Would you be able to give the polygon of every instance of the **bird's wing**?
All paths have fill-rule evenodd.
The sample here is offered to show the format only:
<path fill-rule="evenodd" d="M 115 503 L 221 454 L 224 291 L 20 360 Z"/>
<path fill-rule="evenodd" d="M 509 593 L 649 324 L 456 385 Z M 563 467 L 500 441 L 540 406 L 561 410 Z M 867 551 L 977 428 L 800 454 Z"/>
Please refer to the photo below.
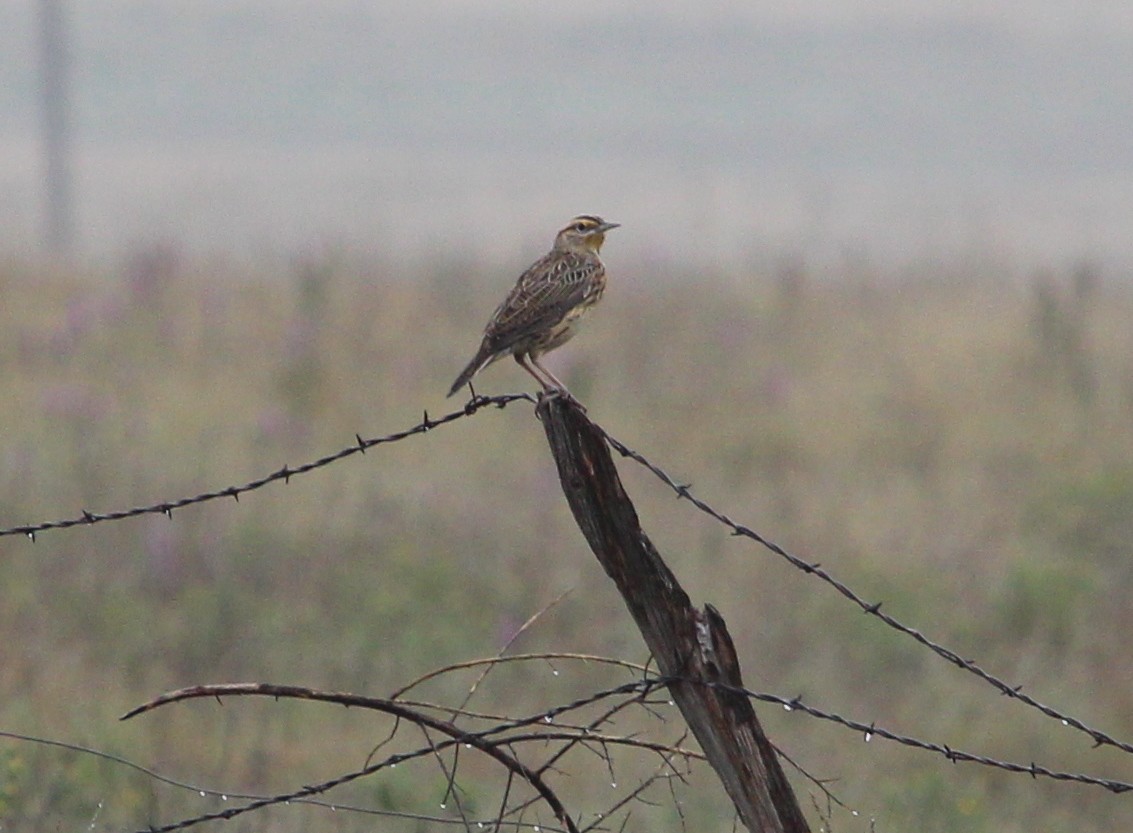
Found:
<path fill-rule="evenodd" d="M 552 252 L 527 269 L 492 317 L 487 333 L 497 351 L 502 351 L 526 338 L 553 327 L 585 299 L 594 286 L 594 278 L 603 268 L 601 262 L 595 257 L 577 253 Z"/>

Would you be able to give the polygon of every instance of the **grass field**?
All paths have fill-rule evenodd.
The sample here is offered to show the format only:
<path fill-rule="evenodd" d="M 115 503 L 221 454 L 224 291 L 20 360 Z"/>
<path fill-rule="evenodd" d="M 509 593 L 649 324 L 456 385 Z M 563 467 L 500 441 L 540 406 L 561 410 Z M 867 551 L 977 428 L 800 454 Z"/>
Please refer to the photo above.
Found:
<path fill-rule="evenodd" d="M 1133 740 L 1130 589 L 1133 585 L 1133 290 L 1083 270 L 1018 282 L 992 274 L 876 275 L 863 268 L 821 281 L 802 268 L 713 278 L 673 270 L 662 277 L 615 274 L 605 301 L 578 339 L 549 360 L 599 423 L 739 521 L 832 573 L 888 612 L 1044 702 L 1124 740 Z M 96 526 L 0 540 L 0 729 L 99 748 L 193 785 L 249 794 L 284 791 L 358 767 L 392 725 L 364 713 L 308 704 L 232 701 L 176 706 L 121 724 L 118 715 L 162 691 L 203 682 L 263 681 L 384 695 L 435 667 L 496 653 L 524 621 L 569 589 L 510 650 L 583 652 L 645 662 L 640 636 L 573 523 L 532 408 L 522 403 L 476 416 L 233 500 Z M 0 268 L 0 358 L 7 395 L 0 399 L 0 527 L 108 511 L 233 485 L 405 427 L 461 406 L 442 398 L 511 277 L 457 264 L 423 265 L 413 277 L 327 255 L 270 275 L 153 251 L 107 273 L 84 274 L 11 263 Z M 792 696 L 860 721 L 1002 760 L 1133 781 L 1133 761 L 1000 695 L 876 622 L 823 585 L 680 503 L 644 470 L 623 461 L 622 474 L 650 535 L 695 601 L 713 601 L 730 623 L 750 688 Z M 763 705 L 759 710 L 771 739 L 860 815 L 835 807 L 825 823 L 832 830 L 923 831 L 1114 831 L 1133 822 L 1131 799 L 1099 789 L 960 764 Z M 0 830 L 134 830 L 215 809 L 218 802 L 89 755 L 0 738 Z M 471 705 L 489 713 L 524 713 L 627 680 L 626 673 L 568 663 L 507 668 L 489 677 Z M 446 779 L 434 763 L 377 775 L 331 797 L 335 801 L 441 816 Z M 445 825 L 280 806 L 215 830 L 441 830 Z M 731 831 L 733 813 L 707 768 L 677 790 L 689 829 Z M 554 782 L 587 813 L 608 803 L 609 774 L 628 785 L 646 763 L 627 759 L 591 784 L 583 759 Z M 486 763 L 469 759 L 460 769 L 469 802 L 490 818 L 501 798 Z M 658 787 L 650 805 L 635 805 L 627 830 L 681 830 L 668 788 Z M 510 362 L 491 367 L 477 382 L 482 393 L 528 390 L 531 380 Z M 474 676 L 448 675 L 426 689 L 435 702 L 459 702 Z M 795 788 L 818 830 L 826 799 L 797 775 Z M 680 720 L 671 714 L 658 737 L 677 740 Z"/>

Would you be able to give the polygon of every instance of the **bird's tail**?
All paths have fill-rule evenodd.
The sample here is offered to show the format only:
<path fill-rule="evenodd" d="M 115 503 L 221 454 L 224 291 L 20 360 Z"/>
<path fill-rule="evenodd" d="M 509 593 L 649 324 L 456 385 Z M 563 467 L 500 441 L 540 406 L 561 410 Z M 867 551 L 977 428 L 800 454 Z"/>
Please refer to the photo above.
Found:
<path fill-rule="evenodd" d="M 463 387 L 485 366 L 494 358 L 492 351 L 483 343 L 475 356 L 458 376 L 447 395 L 449 398 Z"/>

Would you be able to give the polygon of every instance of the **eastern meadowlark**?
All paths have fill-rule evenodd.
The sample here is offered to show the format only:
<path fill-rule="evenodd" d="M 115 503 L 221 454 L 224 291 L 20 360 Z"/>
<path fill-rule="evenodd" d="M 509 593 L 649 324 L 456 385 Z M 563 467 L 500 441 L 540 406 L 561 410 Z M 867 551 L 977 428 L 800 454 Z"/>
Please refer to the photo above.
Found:
<path fill-rule="evenodd" d="M 574 335 L 581 316 L 599 301 L 606 284 L 605 268 L 598 255 L 606 232 L 620 225 L 591 215 L 581 215 L 572 219 L 557 235 L 551 250 L 526 270 L 487 324 L 479 350 L 453 384 L 447 396 L 451 396 L 487 365 L 509 354 L 547 390 L 566 392 L 565 386 L 539 362 L 539 356 L 562 345 Z"/>

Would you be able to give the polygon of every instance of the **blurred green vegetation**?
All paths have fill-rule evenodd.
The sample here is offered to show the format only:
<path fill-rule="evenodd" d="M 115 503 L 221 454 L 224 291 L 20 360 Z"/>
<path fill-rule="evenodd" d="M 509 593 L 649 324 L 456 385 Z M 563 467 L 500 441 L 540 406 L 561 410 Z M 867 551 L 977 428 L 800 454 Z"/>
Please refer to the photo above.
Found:
<path fill-rule="evenodd" d="M 1106 283 L 1089 267 L 1017 283 L 982 274 L 875 275 L 863 268 L 822 280 L 801 266 L 735 276 L 623 274 L 611 253 L 612 286 L 580 338 L 549 360 L 604 427 L 694 486 L 700 496 L 806 559 L 820 562 L 869 600 L 1037 697 L 1125 739 L 1133 738 L 1133 662 L 1128 661 L 1133 573 L 1133 287 Z M 121 724 L 117 715 L 164 690 L 204 682 L 266 681 L 384 695 L 439 665 L 494 654 L 531 614 L 573 589 L 518 640 L 513 650 L 579 651 L 645 661 L 641 639 L 573 524 L 531 407 L 515 404 L 231 501 L 0 544 L 0 729 L 95 746 L 200 786 L 251 792 L 283 791 L 355 768 L 391 728 L 378 717 L 308 704 L 230 702 L 179 705 Z M 441 398 L 511 279 L 474 264 L 436 262 L 409 273 L 335 254 L 307 258 L 280 272 L 181 259 L 174 250 L 152 249 L 111 270 L 88 274 L 12 262 L 0 268 L 0 358 L 7 395 L 0 400 L 0 526 L 184 497 L 297 464 L 459 406 Z M 628 462 L 621 469 L 648 531 L 695 600 L 711 600 L 729 620 L 751 688 L 793 695 L 854 718 L 997 758 L 1133 780 L 1133 763 L 996 695 L 850 607 L 832 591 L 702 517 Z M 861 815 L 834 810 L 832 829 L 949 831 L 1114 830 L 1133 821 L 1128 798 L 958 765 L 764 707 L 764 723 L 776 743 Z M 0 828 L 120 830 L 206 811 L 214 804 L 103 760 L 0 739 Z M 523 714 L 627 679 L 602 667 L 500 668 L 470 704 L 485 712 Z M 434 765 L 385 773 L 333 798 L 404 811 L 438 812 L 446 783 Z M 275 808 L 234 830 L 372 829 L 374 819 L 315 808 Z M 727 800 L 703 772 L 677 792 L 695 829 L 733 829 Z M 467 758 L 460 774 L 468 803 L 491 815 L 500 798 L 489 764 Z M 638 806 L 629 829 L 681 829 L 664 787 L 654 807 Z M 525 373 L 503 362 L 478 377 L 477 389 L 498 393 L 531 387 Z M 475 673 L 433 680 L 423 698 L 458 703 Z M 571 776 L 554 781 L 591 813 L 612 801 Z M 619 781 L 656 764 L 618 756 Z M 805 807 L 814 788 L 795 778 Z M 680 736 L 673 717 L 661 736 Z"/>

